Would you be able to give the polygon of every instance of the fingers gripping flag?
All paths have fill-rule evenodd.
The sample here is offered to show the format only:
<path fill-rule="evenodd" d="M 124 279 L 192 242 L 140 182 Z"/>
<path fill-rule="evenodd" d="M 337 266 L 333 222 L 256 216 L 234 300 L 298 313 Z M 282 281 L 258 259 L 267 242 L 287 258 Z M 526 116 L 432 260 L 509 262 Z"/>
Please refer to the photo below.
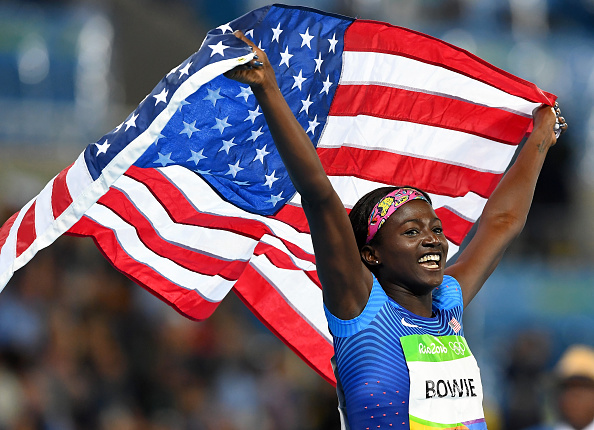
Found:
<path fill-rule="evenodd" d="M 556 97 L 447 43 L 413 31 L 379 22 L 351 19 L 305 8 L 276 5 L 259 9 L 209 32 L 199 51 L 169 73 L 122 124 L 90 146 L 0 229 L 0 285 L 4 287 L 14 272 L 62 234 L 90 236 L 115 267 L 191 319 L 206 319 L 231 289 L 280 338 L 326 379 L 334 381 L 330 363 L 332 345 L 322 307 L 322 296 L 308 227 L 297 195 L 276 150 L 261 111 L 249 87 L 223 77 L 223 73 L 252 59 L 252 50 L 232 34 L 238 28 L 267 53 L 287 102 L 317 149 L 321 161 L 347 210 L 367 191 L 388 184 L 411 184 L 429 192 L 440 217 L 453 255 L 476 220 L 531 125 L 531 110 L 543 103 L 552 105 Z"/>

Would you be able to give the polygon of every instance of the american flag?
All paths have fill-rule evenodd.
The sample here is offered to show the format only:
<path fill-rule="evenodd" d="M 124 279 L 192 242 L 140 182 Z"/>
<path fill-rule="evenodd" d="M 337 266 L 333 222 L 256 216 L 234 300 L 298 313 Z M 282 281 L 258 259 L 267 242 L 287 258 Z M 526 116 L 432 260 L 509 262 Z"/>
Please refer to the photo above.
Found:
<path fill-rule="evenodd" d="M 458 333 L 461 329 L 462 328 L 460 323 L 458 322 L 456 318 L 452 317 L 452 318 L 448 323 L 448 324 L 452 329 L 455 333 Z"/>
<path fill-rule="evenodd" d="M 504 173 L 517 147 L 531 127 L 531 111 L 542 103 L 553 105 L 555 97 L 461 49 L 415 31 L 373 21 L 351 19 L 306 8 L 275 5 L 255 10 L 210 32 L 198 52 L 172 70 L 118 127 L 87 147 L 72 165 L 64 170 L 0 229 L 0 287 L 7 283 L 14 272 L 62 234 L 91 236 L 113 266 L 191 319 L 206 319 L 231 289 L 282 340 L 325 378 L 334 381 L 330 363 L 333 349 L 322 307 L 322 298 L 309 231 L 299 200 L 276 150 L 261 111 L 250 88 L 220 75 L 252 58 L 251 50 L 231 33 L 238 28 L 266 52 L 276 72 L 279 85 L 294 114 L 311 139 L 328 174 L 347 210 L 367 191 L 386 184 L 409 184 L 428 191 L 443 222 L 452 256 L 482 211 L 484 204 Z"/>

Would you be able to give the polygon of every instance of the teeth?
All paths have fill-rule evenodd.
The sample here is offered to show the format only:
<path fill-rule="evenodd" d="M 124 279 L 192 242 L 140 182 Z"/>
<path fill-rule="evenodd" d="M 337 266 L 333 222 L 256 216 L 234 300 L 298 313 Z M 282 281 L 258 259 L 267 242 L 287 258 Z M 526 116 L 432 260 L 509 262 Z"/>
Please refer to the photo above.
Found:
<path fill-rule="evenodd" d="M 441 259 L 440 255 L 434 254 L 429 254 L 431 255 L 426 255 L 422 257 L 418 260 L 419 263 L 423 263 L 425 262 L 432 261 L 439 262 Z"/>

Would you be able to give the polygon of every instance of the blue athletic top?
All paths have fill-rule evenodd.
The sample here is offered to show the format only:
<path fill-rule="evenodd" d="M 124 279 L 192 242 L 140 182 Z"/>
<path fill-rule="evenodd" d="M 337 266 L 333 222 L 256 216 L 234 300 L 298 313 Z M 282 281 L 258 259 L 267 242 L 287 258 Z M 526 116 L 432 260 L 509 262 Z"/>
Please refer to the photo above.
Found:
<path fill-rule="evenodd" d="M 330 330 L 333 336 L 336 362 L 338 374 L 344 392 L 348 422 L 351 429 L 382 428 L 390 428 L 409 429 L 408 407 L 410 382 L 408 370 L 399 337 L 415 334 L 427 334 L 436 336 L 453 335 L 463 336 L 462 322 L 463 304 L 461 289 L 458 282 L 450 276 L 444 276 L 443 283 L 433 291 L 433 317 L 427 318 L 413 314 L 388 297 L 375 277 L 368 302 L 360 315 L 350 320 L 341 320 L 333 315 L 324 307 Z"/>

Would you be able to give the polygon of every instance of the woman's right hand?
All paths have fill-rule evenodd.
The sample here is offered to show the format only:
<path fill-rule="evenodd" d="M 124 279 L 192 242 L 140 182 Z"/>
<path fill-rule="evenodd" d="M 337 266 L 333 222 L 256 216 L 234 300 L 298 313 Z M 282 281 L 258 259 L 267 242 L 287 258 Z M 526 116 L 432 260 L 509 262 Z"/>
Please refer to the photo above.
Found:
<path fill-rule="evenodd" d="M 236 30 L 234 35 L 249 45 L 256 54 L 254 58 L 249 62 L 243 65 L 238 66 L 223 75 L 229 78 L 244 84 L 248 84 L 253 89 L 278 88 L 274 70 L 269 61 L 265 52 L 260 49 L 239 30 Z"/>

